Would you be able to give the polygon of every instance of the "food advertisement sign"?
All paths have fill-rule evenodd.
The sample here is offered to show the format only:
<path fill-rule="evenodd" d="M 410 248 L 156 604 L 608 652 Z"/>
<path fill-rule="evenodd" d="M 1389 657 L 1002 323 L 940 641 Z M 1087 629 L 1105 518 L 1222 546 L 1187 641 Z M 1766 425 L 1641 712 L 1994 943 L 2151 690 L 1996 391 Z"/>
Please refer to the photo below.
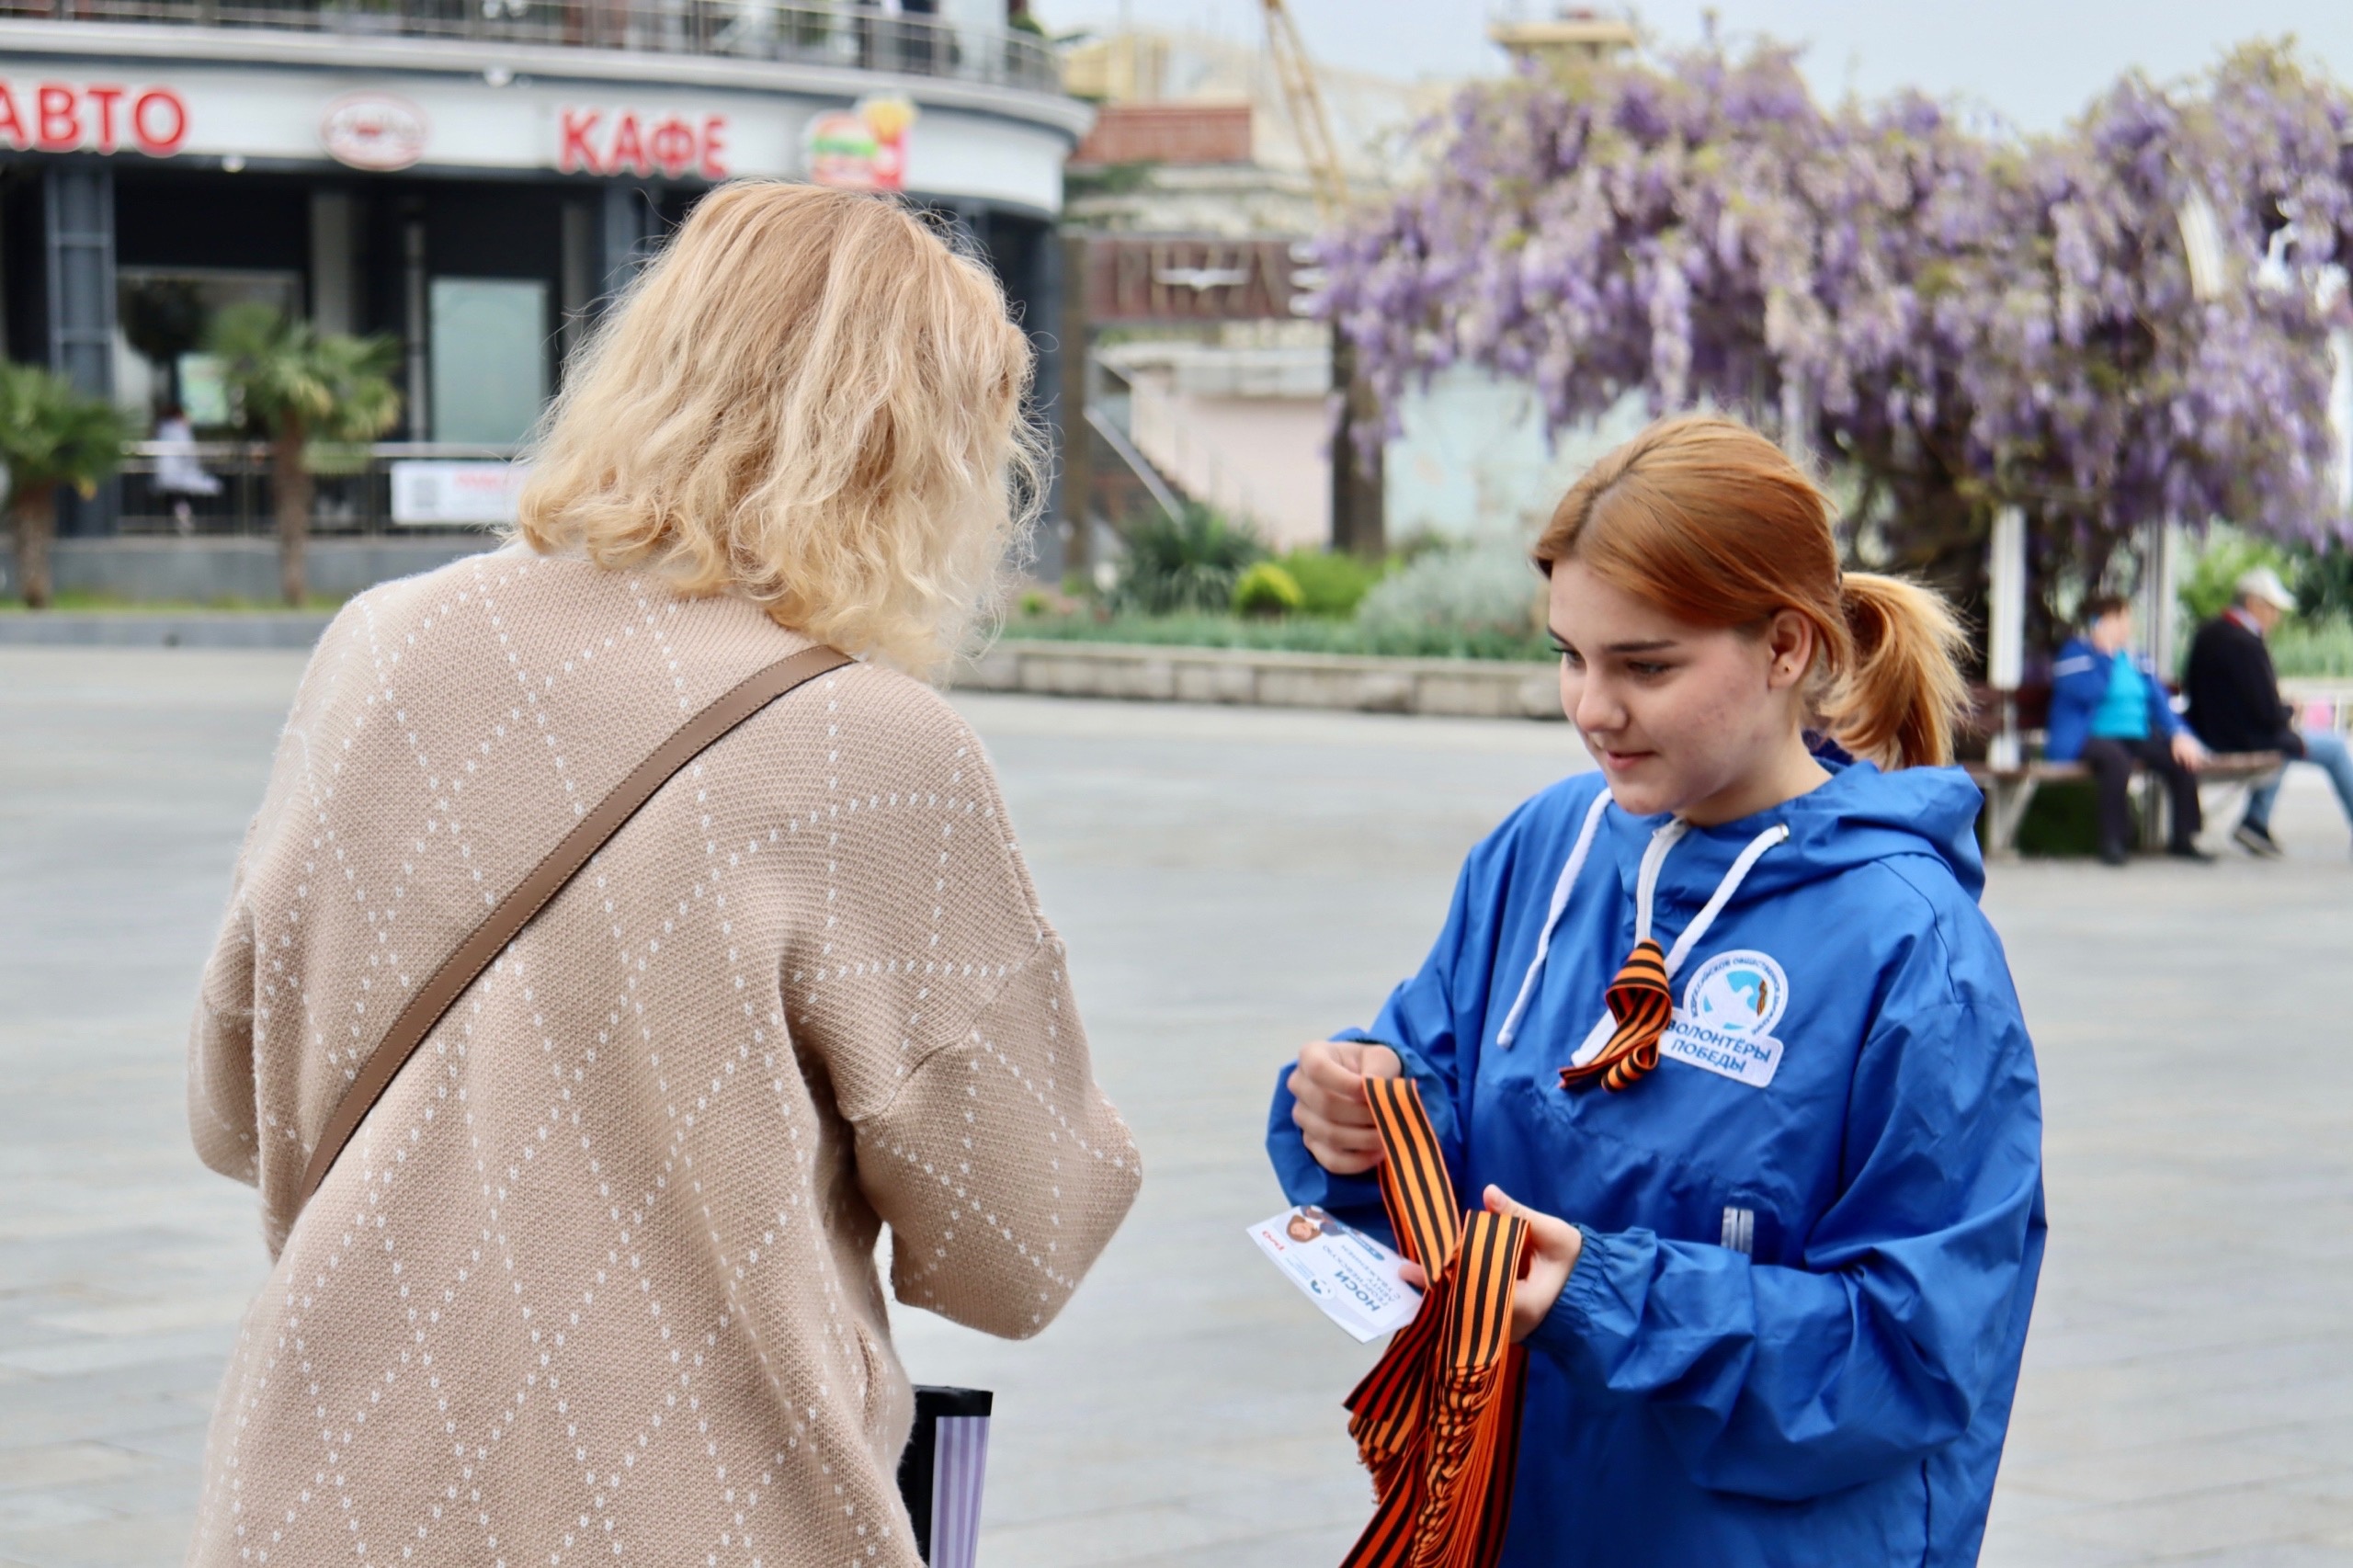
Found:
<path fill-rule="evenodd" d="M 810 120 L 806 137 L 807 173 L 813 183 L 847 189 L 896 191 L 905 189 L 908 136 L 918 111 L 914 104 L 903 96 L 873 96 L 861 100 L 853 109 L 822 112 Z"/>

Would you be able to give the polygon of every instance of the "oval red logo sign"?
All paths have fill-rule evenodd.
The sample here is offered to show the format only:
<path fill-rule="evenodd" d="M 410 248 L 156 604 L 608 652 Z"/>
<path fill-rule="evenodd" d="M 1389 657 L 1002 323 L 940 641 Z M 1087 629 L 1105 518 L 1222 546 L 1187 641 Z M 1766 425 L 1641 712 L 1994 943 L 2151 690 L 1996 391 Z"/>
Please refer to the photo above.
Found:
<path fill-rule="evenodd" d="M 377 91 L 349 94 L 329 105 L 322 124 L 322 142 L 330 155 L 347 165 L 369 171 L 391 171 L 409 167 L 423 158 L 427 140 L 427 122 L 421 108 L 404 98 Z"/>

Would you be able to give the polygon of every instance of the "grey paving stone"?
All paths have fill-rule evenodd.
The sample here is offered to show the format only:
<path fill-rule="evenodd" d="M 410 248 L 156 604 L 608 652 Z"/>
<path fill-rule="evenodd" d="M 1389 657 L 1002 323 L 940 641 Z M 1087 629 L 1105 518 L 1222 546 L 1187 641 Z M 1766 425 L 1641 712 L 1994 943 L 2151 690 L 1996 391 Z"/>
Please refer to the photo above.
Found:
<path fill-rule="evenodd" d="M 1036 1342 L 1008 1346 L 912 1312 L 898 1318 L 903 1352 L 919 1378 L 989 1385 L 1000 1395 L 983 1560 L 995 1568 L 1336 1562 L 1368 1508 L 1337 1403 L 1374 1355 L 1330 1329 L 1256 1257 L 1240 1229 L 1279 1201 L 1258 1149 L 1267 1091 L 1298 1042 L 1365 1016 L 1422 954 L 1464 848 L 1523 796 L 1576 764 L 1561 726 L 958 697 L 992 746 L 1047 904 L 1065 934 L 1102 1072 L 1142 1141 L 1150 1179 L 1135 1216 L 1063 1320 Z M 2353 1284 L 2353 1078 L 2339 1001 L 2353 980 L 2353 863 L 2332 800 L 2300 769 L 2276 818 L 2288 862 L 2000 867 L 1986 900 L 2015 964 L 2045 1072 L 2052 1249 L 1984 1561 L 1995 1568 L 2092 1568 L 2176 1561 L 2262 1568 L 2353 1568 L 2353 1366 L 2340 1349 Z M 192 1505 L 206 1414 L 240 1306 L 267 1273 L 248 1193 L 201 1170 L 187 1149 L 179 1099 L 184 1010 L 300 660 L 279 653 L 0 649 L 0 1567 L 175 1563 Z"/>

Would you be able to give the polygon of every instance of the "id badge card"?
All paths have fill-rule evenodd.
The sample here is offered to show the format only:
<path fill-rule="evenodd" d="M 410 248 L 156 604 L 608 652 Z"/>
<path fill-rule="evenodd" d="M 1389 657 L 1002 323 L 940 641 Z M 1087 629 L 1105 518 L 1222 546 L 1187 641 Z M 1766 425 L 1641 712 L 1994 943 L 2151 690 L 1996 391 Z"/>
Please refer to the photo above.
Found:
<path fill-rule="evenodd" d="M 1399 1276 L 1404 1259 L 1392 1249 L 1314 1206 L 1290 1208 L 1249 1228 L 1250 1236 L 1265 1256 L 1333 1321 L 1359 1342 L 1367 1342 L 1411 1324 L 1423 1298 Z"/>

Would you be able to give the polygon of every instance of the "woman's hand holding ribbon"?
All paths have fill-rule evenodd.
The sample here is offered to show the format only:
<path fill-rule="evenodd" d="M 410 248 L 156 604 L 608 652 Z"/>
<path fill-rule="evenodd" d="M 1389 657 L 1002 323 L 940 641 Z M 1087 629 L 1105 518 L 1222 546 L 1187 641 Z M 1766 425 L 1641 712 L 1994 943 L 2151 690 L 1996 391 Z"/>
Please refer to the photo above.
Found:
<path fill-rule="evenodd" d="M 1515 1343 L 1526 1339 L 1549 1314 L 1580 1257 L 1585 1235 L 1574 1224 L 1521 1205 L 1492 1183 L 1484 1189 L 1483 1201 L 1488 1212 L 1521 1217 L 1529 1225 L 1529 1242 L 1513 1293 L 1511 1337 Z M 1417 1290 L 1427 1289 L 1427 1275 L 1419 1266 L 1409 1261 L 1401 1266 L 1400 1277 Z"/>
<path fill-rule="evenodd" d="M 1381 1163 L 1381 1147 L 1363 1086 L 1367 1077 L 1392 1078 L 1402 1075 L 1402 1060 L 1392 1048 L 1367 1041 L 1315 1041 L 1304 1046 L 1287 1085 L 1296 1102 L 1291 1114 L 1310 1154 L 1327 1171 L 1341 1176 L 1361 1175 Z"/>

